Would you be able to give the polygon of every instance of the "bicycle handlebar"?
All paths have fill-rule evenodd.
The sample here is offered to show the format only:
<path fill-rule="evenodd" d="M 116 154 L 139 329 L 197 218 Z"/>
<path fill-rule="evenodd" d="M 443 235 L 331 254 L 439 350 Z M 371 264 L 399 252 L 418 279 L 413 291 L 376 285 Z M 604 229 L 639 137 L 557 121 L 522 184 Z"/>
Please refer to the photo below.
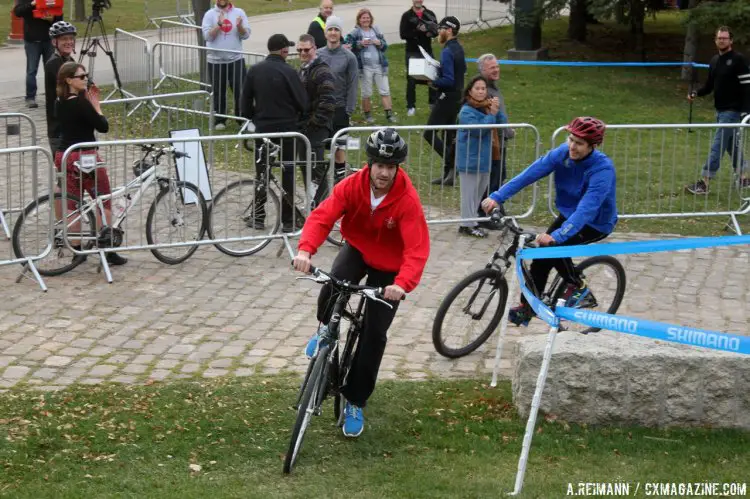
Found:
<path fill-rule="evenodd" d="M 491 222 L 502 224 L 501 225 L 505 228 L 517 236 L 527 235 L 525 245 L 527 247 L 537 247 L 536 240 L 537 234 L 526 231 L 520 227 L 514 217 L 505 215 L 507 214 L 501 204 L 497 208 L 493 209 L 490 215 Z"/>
<path fill-rule="evenodd" d="M 390 307 L 393 306 L 384 299 L 384 288 L 380 287 L 373 287 L 365 285 L 360 285 L 341 280 L 329 273 L 315 266 L 310 266 L 310 272 L 315 278 L 303 277 L 297 279 L 308 279 L 320 283 L 331 282 L 335 287 L 342 288 L 348 291 L 362 295 L 372 300 L 381 302 Z M 405 296 L 402 296 L 401 301 L 405 301 Z"/>
<path fill-rule="evenodd" d="M 148 152 L 155 152 L 160 155 L 168 153 L 172 153 L 175 158 L 190 158 L 190 155 L 184 152 L 177 150 L 174 146 L 158 147 L 152 144 L 146 144 L 140 146 L 143 151 Z"/>

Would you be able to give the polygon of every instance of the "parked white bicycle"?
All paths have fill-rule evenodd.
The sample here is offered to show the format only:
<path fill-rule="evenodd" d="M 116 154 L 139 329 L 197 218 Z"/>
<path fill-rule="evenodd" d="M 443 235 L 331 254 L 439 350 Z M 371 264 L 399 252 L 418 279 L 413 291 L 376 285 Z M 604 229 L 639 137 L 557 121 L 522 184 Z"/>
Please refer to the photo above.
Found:
<path fill-rule="evenodd" d="M 35 261 L 39 273 L 46 276 L 60 275 L 73 269 L 84 260 L 76 254 L 63 242 L 63 229 L 65 225 L 69 246 L 80 246 L 82 251 L 98 248 L 120 247 L 123 243 L 124 232 L 121 228 L 129 213 L 152 184 L 156 181 L 158 190 L 148 212 L 145 226 L 146 238 L 149 245 L 195 241 L 201 240 L 206 230 L 208 219 L 208 209 L 200 190 L 194 184 L 158 174 L 160 159 L 165 155 L 169 155 L 170 161 L 163 173 L 174 171 L 175 159 L 190 156 L 171 147 L 160 147 L 153 145 L 143 145 L 144 156 L 133 163 L 134 179 L 108 194 L 84 201 L 73 194 L 67 193 L 67 208 L 62 215 L 62 193 L 58 192 L 42 196 L 28 205 L 17 220 L 13 230 L 12 243 L 16 257 L 23 258 L 26 254 L 35 255 L 48 243 L 50 210 L 55 210 L 52 250 L 43 258 Z M 150 249 L 157 259 L 168 264 L 178 264 L 188 259 L 197 249 L 197 244 Z M 112 213 L 112 221 L 105 218 L 104 203 L 109 199 L 114 207 L 119 204 L 122 213 Z M 97 212 L 101 217 L 103 227 L 97 231 Z"/>

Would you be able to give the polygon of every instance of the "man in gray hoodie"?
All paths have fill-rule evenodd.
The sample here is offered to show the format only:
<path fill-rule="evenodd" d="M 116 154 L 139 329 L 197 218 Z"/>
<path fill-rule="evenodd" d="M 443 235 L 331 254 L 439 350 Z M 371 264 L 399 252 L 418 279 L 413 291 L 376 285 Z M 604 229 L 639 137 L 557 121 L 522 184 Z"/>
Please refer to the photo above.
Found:
<path fill-rule="evenodd" d="M 341 19 L 336 16 L 331 16 L 326 21 L 326 35 L 327 45 L 318 51 L 318 57 L 329 66 L 334 78 L 336 108 L 334 112 L 332 131 L 333 134 L 342 129 L 350 126 L 350 118 L 356 106 L 358 89 L 358 79 L 359 71 L 356 57 L 352 52 L 341 45 L 343 34 L 343 24 Z M 335 153 L 335 177 L 337 181 L 344 176 L 345 169 L 346 155 L 344 150 L 337 149 Z"/>

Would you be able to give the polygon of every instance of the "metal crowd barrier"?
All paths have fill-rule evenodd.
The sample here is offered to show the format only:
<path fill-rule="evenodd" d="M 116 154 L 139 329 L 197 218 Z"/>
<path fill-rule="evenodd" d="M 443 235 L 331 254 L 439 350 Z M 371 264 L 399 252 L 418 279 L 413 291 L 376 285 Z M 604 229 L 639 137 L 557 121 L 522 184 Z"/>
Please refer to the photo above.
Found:
<path fill-rule="evenodd" d="M 152 63 L 160 65 L 154 72 L 155 77 L 158 71 L 159 79 L 152 90 L 156 93 L 170 83 L 175 91 L 192 90 L 196 88 L 210 90 L 214 95 L 214 107 L 216 119 L 221 123 L 228 120 L 237 121 L 241 113 L 239 107 L 240 97 L 247 68 L 265 59 L 266 55 L 251 52 L 215 49 L 194 45 L 186 45 L 174 43 L 158 42 L 152 46 Z M 207 59 L 213 54 L 219 54 L 229 57 L 235 55 L 241 57 L 236 64 L 215 64 Z M 217 95 L 212 82 L 224 81 L 223 92 Z M 244 123 L 240 118 L 240 127 Z"/>
<path fill-rule="evenodd" d="M 522 171 L 540 155 L 541 139 L 537 128 L 529 124 L 519 124 L 489 125 L 398 126 L 393 126 L 403 138 L 409 147 L 409 153 L 405 165 L 405 169 L 419 193 L 428 223 L 433 224 L 447 224 L 465 221 L 485 221 L 487 217 L 462 218 L 460 214 L 461 195 L 459 185 L 459 177 L 454 171 L 449 181 L 434 185 L 432 181 L 443 177 L 443 157 L 449 153 L 449 140 L 443 140 L 442 147 L 438 145 L 439 153 L 430 144 L 424 136 L 432 137 L 433 132 L 438 135 L 447 131 L 470 130 L 479 130 L 483 133 L 490 133 L 494 128 L 502 139 L 504 130 L 511 129 L 515 131 L 515 138 L 504 140 L 503 154 L 507 181 Z M 366 138 L 374 131 L 384 127 L 372 126 L 370 127 L 351 127 L 342 129 L 334 134 L 333 143 L 343 142 L 343 138 L 347 138 L 346 155 L 347 168 L 358 167 L 366 162 L 364 150 Z M 518 218 L 524 218 L 532 215 L 538 194 L 538 186 L 535 184 L 533 189 L 522 191 L 506 204 L 511 213 L 521 213 Z M 331 155 L 328 171 L 331 181 L 334 170 L 335 156 Z M 470 141 L 469 148 L 474 149 Z"/>
<path fill-rule="evenodd" d="M 7 239 L 11 239 L 11 232 L 10 227 L 13 222 L 12 217 L 23 210 L 24 204 L 24 186 L 23 177 L 25 173 L 23 165 L 15 164 L 9 156 L 4 163 L 4 174 L 0 179 L 4 184 L 0 189 L 1 194 L 0 201 L 0 225 Z M 35 123 L 28 115 L 17 113 L 0 113 L 0 120 L 3 124 L 2 133 L 4 133 L 2 144 L 3 149 L 37 145 L 37 131 Z M 31 161 L 33 170 L 37 171 L 37 156 L 33 153 Z"/>
<path fill-rule="evenodd" d="M 730 217 L 735 231 L 741 233 L 736 216 L 747 214 L 750 209 L 750 203 L 746 198 L 743 204 L 742 190 L 738 188 L 739 177 L 732 169 L 734 158 L 741 151 L 746 163 L 750 157 L 747 146 L 740 138 L 749 125 L 737 124 L 636 124 L 632 125 L 607 125 L 607 136 L 600 149 L 612 159 L 617 172 L 617 202 L 620 219 L 721 216 Z M 702 178 L 701 171 L 707 160 L 717 129 L 735 129 L 739 132 L 735 150 L 731 158 L 722 153 L 722 166 L 710 183 L 709 195 L 695 195 L 686 191 L 686 187 Z M 549 181 L 548 209 L 552 214 L 556 215 L 553 183 Z M 551 144 L 553 148 L 560 144 L 565 128 L 561 127 L 553 133 Z"/>
<path fill-rule="evenodd" d="M 108 100 L 119 91 L 126 97 L 132 97 L 148 95 L 152 94 L 151 57 L 150 45 L 147 39 L 123 30 L 116 28 L 114 35 L 114 52 L 121 84 L 121 88 L 115 88 L 104 100 Z"/>
<path fill-rule="evenodd" d="M 174 0 L 174 3 L 167 0 L 148 0 L 144 2 L 145 15 L 149 22 L 158 26 L 161 21 L 166 20 L 177 20 L 186 23 L 195 23 L 194 15 L 191 0 Z"/>
<path fill-rule="evenodd" d="M 309 213 L 310 200 L 305 189 L 298 189 L 299 180 L 292 183 L 285 198 L 280 191 L 282 186 L 280 164 L 274 155 L 256 162 L 255 154 L 244 148 L 244 140 L 261 141 L 265 138 L 280 142 L 293 141 L 293 151 L 279 151 L 278 159 L 290 154 L 301 159 L 303 180 L 309 184 L 311 157 L 309 141 L 299 133 L 287 133 L 220 136 L 198 136 L 195 130 L 181 130 L 171 138 L 120 140 L 77 144 L 63 153 L 61 178 L 66 178 L 69 156 L 96 147 L 101 164 L 93 173 L 97 183 L 106 172 L 109 179 L 113 195 L 97 197 L 100 207 L 110 200 L 113 213 L 100 223 L 110 228 L 114 217 L 126 212 L 127 216 L 118 227 L 123 231 L 97 229 L 92 210 L 90 215 L 71 217 L 61 230 L 65 247 L 71 255 L 99 255 L 108 281 L 113 282 L 105 254 L 109 252 L 122 252 L 144 250 L 156 251 L 168 260 L 177 260 L 193 246 L 214 245 L 227 254 L 240 257 L 258 251 L 274 239 L 283 239 L 286 249 L 291 253 L 289 238 L 299 236 L 302 222 L 299 218 Z M 160 147 L 170 146 L 188 154 L 190 158 L 172 158 L 169 153 L 162 157 L 153 177 L 145 173 L 153 163 L 142 148 L 145 144 Z M 288 214 L 284 199 L 293 199 L 298 210 L 293 211 L 288 232 L 282 232 L 280 222 Z M 265 190 L 266 200 L 256 198 L 262 190 L 259 180 L 270 179 L 270 172 L 278 179 L 278 183 L 271 181 Z M 63 206 L 79 193 L 70 193 L 63 182 Z M 213 148 L 213 158 L 209 163 L 204 150 L 210 144 Z M 192 183 L 197 191 L 184 186 L 181 181 Z M 205 201 L 207 211 L 203 213 L 200 198 Z M 83 209 L 90 210 L 88 203 Z"/>
<path fill-rule="evenodd" d="M 40 196 L 50 194 L 54 183 L 52 155 L 47 148 L 38 146 L 0 148 L 0 155 L 6 168 L 15 170 L 17 174 L 7 178 L 14 183 L 5 187 L 18 190 L 18 197 L 17 201 L 22 208 L 18 210 L 19 214 L 15 221 L 11 240 L 0 244 L 7 245 L 7 257 L 0 257 L 0 266 L 15 264 L 23 264 L 23 271 L 15 282 L 19 282 L 29 270 L 44 292 L 47 288 L 37 268 L 41 261 L 53 251 L 53 216 L 55 204 L 48 201 L 42 204 L 34 203 Z M 39 157 L 44 159 L 40 163 Z"/>
<path fill-rule="evenodd" d="M 170 20 L 163 20 L 159 22 L 158 33 L 158 41 L 168 43 L 194 46 L 199 45 L 202 38 L 202 31 L 201 27 L 194 24 Z"/>

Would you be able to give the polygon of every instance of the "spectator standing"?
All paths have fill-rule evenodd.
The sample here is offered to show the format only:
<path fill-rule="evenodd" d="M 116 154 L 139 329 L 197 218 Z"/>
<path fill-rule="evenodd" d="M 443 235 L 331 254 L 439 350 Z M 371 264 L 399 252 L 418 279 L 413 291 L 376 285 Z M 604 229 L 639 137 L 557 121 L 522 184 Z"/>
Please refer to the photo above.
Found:
<path fill-rule="evenodd" d="M 333 118 L 336 109 L 334 77 L 328 64 L 317 56 L 317 50 L 313 36 L 309 34 L 302 34 L 299 39 L 297 46 L 297 50 L 301 64 L 299 74 L 307 94 L 309 105 L 309 110 L 302 123 L 301 130 L 309 140 L 312 148 L 314 165 L 311 176 L 314 190 L 310 193 L 316 207 L 328 189 L 326 173 L 327 169 L 324 160 L 324 150 L 322 142 L 330 136 Z"/>
<path fill-rule="evenodd" d="M 249 68 L 245 79 L 241 102 L 242 116 L 253 121 L 257 133 L 299 132 L 299 125 L 307 109 L 307 97 L 305 89 L 296 71 L 286 63 L 290 47 L 295 45 L 282 34 L 274 34 L 268 39 L 267 46 L 269 54 L 265 60 Z M 265 172 L 268 166 L 267 158 L 257 158 L 256 167 L 256 180 L 258 188 L 255 194 L 254 219 L 247 222 L 256 230 L 265 230 L 265 214 L 267 177 Z M 281 161 L 294 163 L 296 142 L 293 138 L 271 139 L 281 146 Z M 293 232 L 293 205 L 285 195 L 281 205 L 283 232 Z M 282 186 L 292 197 L 294 192 L 295 173 L 293 168 L 282 168 Z M 257 152 L 260 148 L 262 141 L 258 140 L 254 143 Z"/>
<path fill-rule="evenodd" d="M 318 15 L 314 18 L 309 27 L 307 33 L 308 34 L 312 35 L 315 40 L 315 45 L 317 49 L 325 47 L 327 43 L 325 32 L 327 19 L 333 14 L 334 5 L 332 0 L 322 0 Z"/>
<path fill-rule="evenodd" d="M 708 79 L 702 88 L 688 95 L 688 99 L 692 101 L 696 96 L 702 97 L 713 92 L 717 123 L 721 124 L 740 123 L 745 115 L 750 114 L 750 69 L 747 59 L 740 53 L 733 51 L 733 35 L 728 27 L 722 26 L 716 32 L 715 43 L 719 53 L 710 60 Z M 722 156 L 724 152 L 728 153 L 732 161 L 732 165 L 738 179 L 739 188 L 750 188 L 750 178 L 746 178 L 747 164 L 743 157 L 737 128 L 718 128 L 713 141 L 709 157 L 702 170 L 702 178 L 695 183 L 686 187 L 687 192 L 697 195 L 707 195 L 709 191 L 709 183 L 719 170 Z"/>
<path fill-rule="evenodd" d="M 59 147 L 61 131 L 59 123 L 56 117 L 55 110 L 57 97 L 56 92 L 57 76 L 62 65 L 67 62 L 74 62 L 72 55 L 75 51 L 77 31 L 75 26 L 65 21 L 58 21 L 52 25 L 49 31 L 51 42 L 55 49 L 55 53 L 50 58 L 44 66 L 45 78 L 45 99 L 47 126 L 47 130 L 51 153 L 55 154 Z"/>
<path fill-rule="evenodd" d="M 383 34 L 374 23 L 374 18 L 370 10 L 366 8 L 362 8 L 357 12 L 355 28 L 346 36 L 346 44 L 351 46 L 351 50 L 357 58 L 360 74 L 360 80 L 362 103 L 362 109 L 367 123 L 374 123 L 371 110 L 371 99 L 373 92 L 373 81 L 377 87 L 380 96 L 387 121 L 391 123 L 396 123 L 392 111 L 392 103 L 390 95 L 388 75 L 388 61 L 385 53 L 388 45 Z"/>
<path fill-rule="evenodd" d="M 467 69 L 465 59 L 464 50 L 457 38 L 460 28 L 460 21 L 451 15 L 441 20 L 438 26 L 438 41 L 445 46 L 441 53 L 441 65 L 438 73 L 438 77 L 432 84 L 439 92 L 438 99 L 429 116 L 427 125 L 455 125 L 457 116 L 460 106 L 465 74 Z M 455 130 L 444 130 L 442 141 L 435 130 L 425 130 L 423 137 L 431 144 L 433 148 L 443 159 L 443 177 L 431 181 L 436 185 L 453 185 L 455 146 Z"/>
<path fill-rule="evenodd" d="M 461 206 L 461 218 L 465 220 L 477 217 L 476 209 L 487 194 L 493 162 L 500 160 L 502 147 L 497 129 L 459 129 L 457 136 L 456 168 L 460 178 Z M 488 93 L 489 82 L 485 77 L 478 75 L 471 79 L 463 93 L 463 103 L 459 115 L 459 125 L 488 125 L 506 123 L 507 119 L 501 110 L 498 97 L 490 97 Z M 459 233 L 481 238 L 487 235 L 476 222 L 464 221 L 459 228 Z"/>
<path fill-rule="evenodd" d="M 215 6 L 204 14 L 202 25 L 202 32 L 208 48 L 217 50 L 209 50 L 207 54 L 207 64 L 208 78 L 213 90 L 213 100 L 214 112 L 218 115 L 227 115 L 227 84 L 232 89 L 234 100 L 234 115 L 240 115 L 240 98 L 246 69 L 242 52 L 242 41 L 248 39 L 250 35 L 250 28 L 247 16 L 243 10 L 233 5 L 227 0 L 216 0 Z M 226 117 L 216 116 L 214 126 L 215 130 L 225 130 Z"/>
<path fill-rule="evenodd" d="M 504 101 L 503 95 L 497 85 L 500 77 L 500 72 L 497 57 L 493 54 L 488 53 L 480 56 L 477 61 L 479 72 L 487 81 L 487 92 L 488 98 L 497 98 L 499 102 L 499 111 L 509 120 Z M 491 164 L 489 186 L 488 192 L 484 197 L 490 196 L 489 194 L 498 190 L 504 184 L 507 174 L 506 170 L 507 160 L 507 142 L 515 137 L 515 131 L 510 128 L 505 128 L 498 132 L 500 139 L 500 159 L 493 159 Z M 492 230 L 498 230 L 501 228 L 500 223 L 486 222 L 480 222 L 478 226 Z M 481 202 L 477 214 L 482 217 L 486 216 L 481 207 Z"/>
<path fill-rule="evenodd" d="M 326 24 L 326 33 L 327 45 L 318 51 L 318 57 L 328 64 L 334 77 L 335 91 L 335 109 L 331 130 L 333 134 L 342 129 L 350 126 L 350 118 L 356 106 L 358 78 L 358 66 L 357 59 L 352 52 L 342 46 L 343 26 L 342 20 L 335 16 L 330 16 Z M 345 164 L 346 158 L 344 150 L 337 149 L 335 153 L 335 179 L 343 178 L 345 171 Z"/>
<path fill-rule="evenodd" d="M 36 0 L 18 0 L 13 10 L 14 15 L 24 20 L 23 37 L 26 60 L 25 101 L 28 108 L 37 108 L 36 98 L 37 90 L 37 75 L 40 59 L 45 65 L 54 51 L 50 38 L 49 31 L 53 23 L 62 20 L 62 16 L 50 16 L 42 18 L 36 18 L 33 14 L 37 4 Z"/>
<path fill-rule="evenodd" d="M 94 132 L 107 133 L 109 129 L 108 121 L 102 113 L 100 105 L 100 90 L 94 85 L 88 88 L 88 73 L 83 65 L 73 62 L 66 62 L 61 68 L 58 74 L 56 93 L 58 98 L 57 113 L 62 133 L 59 147 L 54 157 L 55 167 L 62 172 L 62 157 L 65 149 L 80 143 L 97 141 Z M 81 160 L 81 155 L 87 153 L 96 155 L 96 162 L 101 161 L 95 149 L 89 150 L 76 150 L 68 156 L 66 164 L 66 192 L 83 200 L 83 191 L 88 192 L 92 199 L 98 195 L 111 194 L 111 189 L 106 168 L 96 168 L 91 172 L 82 172 L 74 163 Z M 125 265 L 127 259 L 113 252 L 106 252 L 106 260 L 111 265 Z M 109 228 L 104 226 L 101 212 L 96 209 L 97 225 L 101 231 L 100 236 L 105 235 Z M 111 199 L 102 202 L 107 221 L 111 219 Z M 69 198 L 68 209 L 76 209 L 76 202 Z M 71 228 L 71 232 L 81 232 L 80 226 Z M 80 243 L 71 242 L 74 248 L 80 249 Z M 73 258 L 86 259 L 78 256 Z"/>
<path fill-rule="evenodd" d="M 432 40 L 438 35 L 437 18 L 434 12 L 423 6 L 423 0 L 412 0 L 412 8 L 403 14 L 400 23 L 400 38 L 405 41 L 406 66 L 407 70 L 406 103 L 408 116 L 414 116 L 416 112 L 416 87 L 418 83 L 423 84 L 427 82 L 420 82 L 408 76 L 409 59 L 423 57 L 418 47 L 422 47 L 429 55 L 433 57 Z M 428 103 L 432 106 L 436 101 L 437 93 L 434 88 L 428 86 Z"/>

